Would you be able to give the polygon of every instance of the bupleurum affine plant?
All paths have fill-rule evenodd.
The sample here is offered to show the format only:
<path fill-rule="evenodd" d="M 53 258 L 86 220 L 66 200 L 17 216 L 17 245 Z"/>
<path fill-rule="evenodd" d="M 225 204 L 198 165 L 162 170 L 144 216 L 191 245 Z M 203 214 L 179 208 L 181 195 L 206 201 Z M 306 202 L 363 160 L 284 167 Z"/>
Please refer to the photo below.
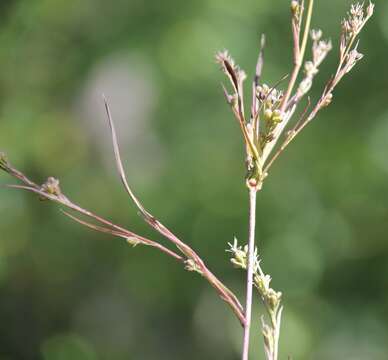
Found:
<path fill-rule="evenodd" d="M 137 234 L 85 209 L 69 199 L 63 192 L 57 179 L 50 176 L 42 186 L 34 182 L 21 172 L 11 165 L 4 153 L 0 153 L 0 169 L 19 180 L 21 185 L 7 185 L 11 188 L 26 190 L 35 193 L 43 200 L 50 200 L 68 208 L 71 212 L 63 211 L 65 215 L 85 226 L 97 231 L 122 238 L 131 246 L 144 245 L 153 247 L 172 257 L 183 265 L 186 270 L 197 273 L 207 280 L 235 314 L 243 329 L 243 342 L 241 360 L 248 360 L 254 286 L 268 314 L 261 317 L 266 360 L 278 360 L 278 353 L 282 308 L 282 293 L 271 288 L 271 276 L 264 273 L 255 243 L 256 201 L 257 192 L 260 191 L 272 165 L 290 143 L 316 116 L 318 112 L 326 107 L 333 101 L 335 87 L 352 69 L 363 56 L 358 50 L 358 37 L 361 31 L 374 12 L 374 4 L 354 4 L 343 21 L 339 47 L 339 59 L 337 69 L 326 84 L 321 95 L 315 104 L 308 98 L 301 115 L 295 115 L 298 106 L 310 91 L 321 64 L 332 49 L 332 41 L 322 40 L 322 30 L 311 30 L 311 22 L 314 0 L 299 0 L 292 0 L 291 5 L 291 23 L 293 43 L 293 56 L 294 64 L 290 74 L 281 78 L 277 84 L 267 85 L 262 80 L 265 39 L 263 35 L 254 78 L 252 84 L 251 105 L 248 117 L 244 107 L 244 82 L 247 76 L 235 63 L 226 50 L 216 54 L 216 59 L 230 81 L 231 89 L 223 88 L 226 99 L 240 127 L 243 137 L 246 153 L 246 184 L 249 194 L 249 236 L 247 245 L 239 245 L 236 238 L 227 251 L 231 253 L 231 261 L 234 266 L 247 271 L 245 307 L 243 307 L 235 294 L 213 274 L 200 256 L 187 244 L 161 223 L 142 205 L 129 186 L 122 163 L 117 137 L 108 102 L 104 99 L 107 116 L 111 132 L 115 157 L 119 175 L 126 191 L 145 221 L 174 245 L 173 249 Z M 306 61 L 305 55 L 310 37 L 312 44 L 311 58 Z M 287 79 L 287 85 L 284 90 L 279 89 Z M 303 66 L 303 76 L 300 75 Z M 76 213 L 84 217 L 79 218 Z"/>

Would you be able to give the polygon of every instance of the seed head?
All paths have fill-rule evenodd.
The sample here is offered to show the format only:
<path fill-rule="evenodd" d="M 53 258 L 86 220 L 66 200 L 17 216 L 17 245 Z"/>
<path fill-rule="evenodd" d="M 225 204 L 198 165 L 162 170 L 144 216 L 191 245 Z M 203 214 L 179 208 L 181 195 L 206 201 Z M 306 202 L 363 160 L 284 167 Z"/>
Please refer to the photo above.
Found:
<path fill-rule="evenodd" d="M 202 272 L 198 266 L 193 259 L 189 259 L 185 261 L 185 269 L 188 271 L 192 272 L 196 272 L 200 274 L 202 274 Z"/>
<path fill-rule="evenodd" d="M 60 184 L 59 180 L 54 178 L 55 177 L 49 177 L 45 183 L 41 186 L 41 190 L 46 193 L 50 195 L 53 195 L 60 196 L 62 193 L 60 188 Z"/>
<path fill-rule="evenodd" d="M 324 98 L 322 103 L 322 107 L 326 107 L 330 105 L 332 101 L 333 97 L 333 95 L 334 94 L 331 93 L 327 94 Z"/>

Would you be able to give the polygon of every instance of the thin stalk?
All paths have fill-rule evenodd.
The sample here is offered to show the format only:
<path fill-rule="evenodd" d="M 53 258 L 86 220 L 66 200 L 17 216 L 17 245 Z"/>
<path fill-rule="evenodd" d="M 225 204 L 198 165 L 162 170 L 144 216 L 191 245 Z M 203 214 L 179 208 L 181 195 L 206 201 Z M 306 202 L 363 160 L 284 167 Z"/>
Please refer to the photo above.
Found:
<path fill-rule="evenodd" d="M 314 0 L 309 0 L 307 13 L 302 42 L 300 48 L 298 43 L 294 43 L 294 54 L 296 54 L 295 59 L 294 67 L 286 93 L 283 99 L 282 104 L 280 108 L 283 113 L 287 106 L 297 79 L 299 72 L 302 66 L 307 44 L 309 35 L 312 15 L 313 10 Z"/>
<path fill-rule="evenodd" d="M 249 192 L 249 231 L 248 254 L 247 283 L 246 292 L 245 320 L 244 328 L 243 343 L 242 356 L 242 360 L 248 360 L 249 354 L 250 330 L 251 325 L 252 307 L 253 279 L 254 268 L 255 258 L 254 260 L 255 252 L 255 236 L 256 214 L 256 198 L 257 190 L 250 187 Z"/>

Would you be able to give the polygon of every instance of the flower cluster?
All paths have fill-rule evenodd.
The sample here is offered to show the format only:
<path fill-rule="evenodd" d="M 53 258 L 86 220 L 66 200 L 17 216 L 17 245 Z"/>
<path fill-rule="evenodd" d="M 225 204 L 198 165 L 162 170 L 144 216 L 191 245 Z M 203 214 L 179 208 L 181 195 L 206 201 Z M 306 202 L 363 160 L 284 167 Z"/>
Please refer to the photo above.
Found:
<path fill-rule="evenodd" d="M 278 124 L 282 122 L 283 118 L 283 114 L 280 108 L 281 102 L 284 96 L 283 91 L 275 89 L 274 87 L 270 88 L 267 84 L 263 84 L 256 87 L 257 94 L 256 95 L 259 102 L 259 107 L 262 111 L 263 117 L 263 124 L 265 128 L 261 130 L 260 145 L 260 150 L 262 151 L 267 143 L 272 141 L 274 137 L 274 132 Z"/>
<path fill-rule="evenodd" d="M 358 35 L 366 23 L 373 14 L 374 12 L 374 4 L 370 2 L 364 10 L 364 4 L 357 3 L 351 5 L 351 8 L 347 15 L 347 18 L 342 21 L 342 30 L 345 40 L 349 40 L 354 37 Z"/>
<path fill-rule="evenodd" d="M 276 291 L 270 287 L 271 278 L 270 275 L 264 273 L 260 265 L 260 261 L 256 247 L 254 254 L 254 263 L 253 267 L 254 273 L 254 283 L 261 297 L 269 312 L 276 312 L 279 307 L 282 295 L 282 293 Z M 246 245 L 244 246 L 238 245 L 238 241 L 235 237 L 233 244 L 228 243 L 230 249 L 226 250 L 232 254 L 230 261 L 236 268 L 240 268 L 246 270 L 248 266 L 248 246 Z"/>
<path fill-rule="evenodd" d="M 356 64 L 363 56 L 358 50 L 357 36 L 374 12 L 374 6 L 371 2 L 366 8 L 363 4 L 352 5 L 347 17 L 342 23 L 342 32 L 340 44 L 339 64 L 335 73 L 327 83 L 319 99 L 313 108 L 309 111 L 310 100 L 303 114 L 291 129 L 285 130 L 290 123 L 302 98 L 311 90 L 314 78 L 318 74 L 320 66 L 332 49 L 332 44 L 330 40 L 322 40 L 322 30 L 310 30 L 313 1 L 308 1 L 307 14 L 303 22 L 304 6 L 304 1 L 292 0 L 291 5 L 294 46 L 294 68 L 290 74 L 288 85 L 284 91 L 276 89 L 285 78 L 272 87 L 260 82 L 263 68 L 263 54 L 264 38 L 263 36 L 252 87 L 251 117 L 246 118 L 244 108 L 243 83 L 246 78 L 245 74 L 226 51 L 219 52 L 216 56 L 216 60 L 229 79 L 232 86 L 231 93 L 223 86 L 226 99 L 240 125 L 246 147 L 246 166 L 247 170 L 246 183 L 249 189 L 260 190 L 270 167 L 280 154 L 308 123 L 315 118 L 318 112 L 331 103 L 334 89 L 340 81 Z M 312 56 L 310 60 L 304 61 L 305 52 L 309 37 L 312 41 Z M 302 64 L 304 69 L 304 75 L 297 86 Z M 275 150 L 283 133 L 286 136 Z"/>
<path fill-rule="evenodd" d="M 282 310 L 281 304 L 282 293 L 274 290 L 270 285 L 271 281 L 271 276 L 264 273 L 260 265 L 260 261 L 257 253 L 257 249 L 255 249 L 254 256 L 254 262 L 253 266 L 254 274 L 253 278 L 255 287 L 256 287 L 265 307 L 269 317 L 271 325 L 266 324 L 264 317 L 261 318 L 262 324 L 262 332 L 264 339 L 265 351 L 267 355 L 267 359 L 275 359 L 274 355 L 277 351 L 277 346 L 279 335 Z M 228 243 L 229 247 L 228 252 L 232 253 L 231 262 L 236 268 L 247 269 L 248 250 L 248 246 L 241 247 L 235 237 L 233 244 Z"/>
<path fill-rule="evenodd" d="M 254 282 L 263 300 L 271 311 L 276 312 L 278 309 L 281 301 L 282 293 L 278 291 L 276 291 L 270 287 L 271 278 L 269 274 L 264 274 L 259 265 L 258 270 L 254 276 Z"/>
<path fill-rule="evenodd" d="M 359 60 L 364 56 L 357 51 L 358 44 L 352 49 L 354 43 L 357 37 L 367 22 L 373 14 L 375 5 L 370 2 L 364 10 L 364 4 L 359 3 L 352 5 L 350 10 L 347 15 L 347 17 L 342 22 L 342 30 L 340 44 L 340 52 L 341 66 L 345 62 L 344 70 L 344 74 L 350 71 L 356 63 Z"/>
<path fill-rule="evenodd" d="M 318 74 L 320 66 L 328 54 L 332 49 L 332 44 L 330 40 L 321 40 L 322 36 L 322 31 L 318 29 L 319 30 L 312 30 L 310 34 L 313 42 L 312 47 L 312 60 L 306 61 L 304 65 L 304 69 L 305 77 L 301 82 L 297 90 L 296 97 L 298 101 L 310 90 L 313 82 L 314 77 Z"/>
<path fill-rule="evenodd" d="M 238 245 L 238 241 L 235 237 L 234 240 L 233 244 L 229 243 L 228 242 L 229 247 L 230 248 L 225 251 L 232 253 L 233 256 L 232 256 L 230 260 L 234 267 L 239 268 L 246 270 L 248 266 L 248 259 L 247 255 L 248 251 L 248 246 L 246 245 L 243 247 Z M 256 255 L 255 253 L 255 257 L 256 259 Z"/>
<path fill-rule="evenodd" d="M 233 86 L 234 90 L 234 94 L 230 97 L 228 102 L 231 103 L 238 98 L 242 90 L 242 86 L 243 82 L 246 78 L 246 73 L 237 66 L 232 58 L 226 50 L 223 51 L 216 54 L 216 62 L 220 64 L 223 71 L 229 78 Z"/>

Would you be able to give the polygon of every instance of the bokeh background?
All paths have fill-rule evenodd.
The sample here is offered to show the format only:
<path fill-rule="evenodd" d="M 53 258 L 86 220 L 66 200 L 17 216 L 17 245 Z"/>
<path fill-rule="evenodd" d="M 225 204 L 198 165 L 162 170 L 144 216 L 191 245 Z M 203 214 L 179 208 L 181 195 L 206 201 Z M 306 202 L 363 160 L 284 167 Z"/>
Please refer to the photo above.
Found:
<path fill-rule="evenodd" d="M 119 133 L 129 180 L 146 206 L 204 257 L 211 268 L 243 298 L 244 273 L 233 269 L 224 250 L 235 235 L 243 243 L 247 236 L 247 193 L 244 187 L 243 149 L 240 132 L 224 100 L 219 84 L 224 79 L 213 59 L 216 50 L 229 49 L 239 64 L 252 76 L 260 33 L 266 32 L 268 42 L 264 74 L 266 82 L 272 84 L 289 71 L 292 62 L 288 1 L 250 0 L 111 0 L 0 0 L 0 147 L 15 165 L 41 183 L 50 175 L 58 177 L 66 194 L 80 204 L 153 239 L 164 241 L 143 223 L 123 191 L 116 175 L 101 94 L 108 96 Z M 335 92 L 335 101 L 295 142 L 273 168 L 258 201 L 258 239 L 263 268 L 273 276 L 273 287 L 284 292 L 284 312 L 281 342 L 281 359 L 356 359 L 380 360 L 388 358 L 388 77 L 388 3 L 377 0 L 376 15 L 363 34 L 359 49 L 367 55 Z M 55 205 L 39 202 L 34 195 L 0 189 L 0 360 L 239 359 L 241 327 L 210 287 L 195 274 L 185 272 L 178 263 L 150 248 L 131 248 L 119 240 L 91 232 L 63 217 Z M 341 19 L 350 5 L 350 1 L 328 0 L 317 2 L 313 23 L 337 44 Z M 264 308 L 255 299 L 252 359 L 264 359 L 258 322 Z M 334 50 L 320 72 L 312 98 L 316 98 L 334 68 L 338 54 Z M 0 174 L 1 185 L 14 181 L 5 174 Z"/>

